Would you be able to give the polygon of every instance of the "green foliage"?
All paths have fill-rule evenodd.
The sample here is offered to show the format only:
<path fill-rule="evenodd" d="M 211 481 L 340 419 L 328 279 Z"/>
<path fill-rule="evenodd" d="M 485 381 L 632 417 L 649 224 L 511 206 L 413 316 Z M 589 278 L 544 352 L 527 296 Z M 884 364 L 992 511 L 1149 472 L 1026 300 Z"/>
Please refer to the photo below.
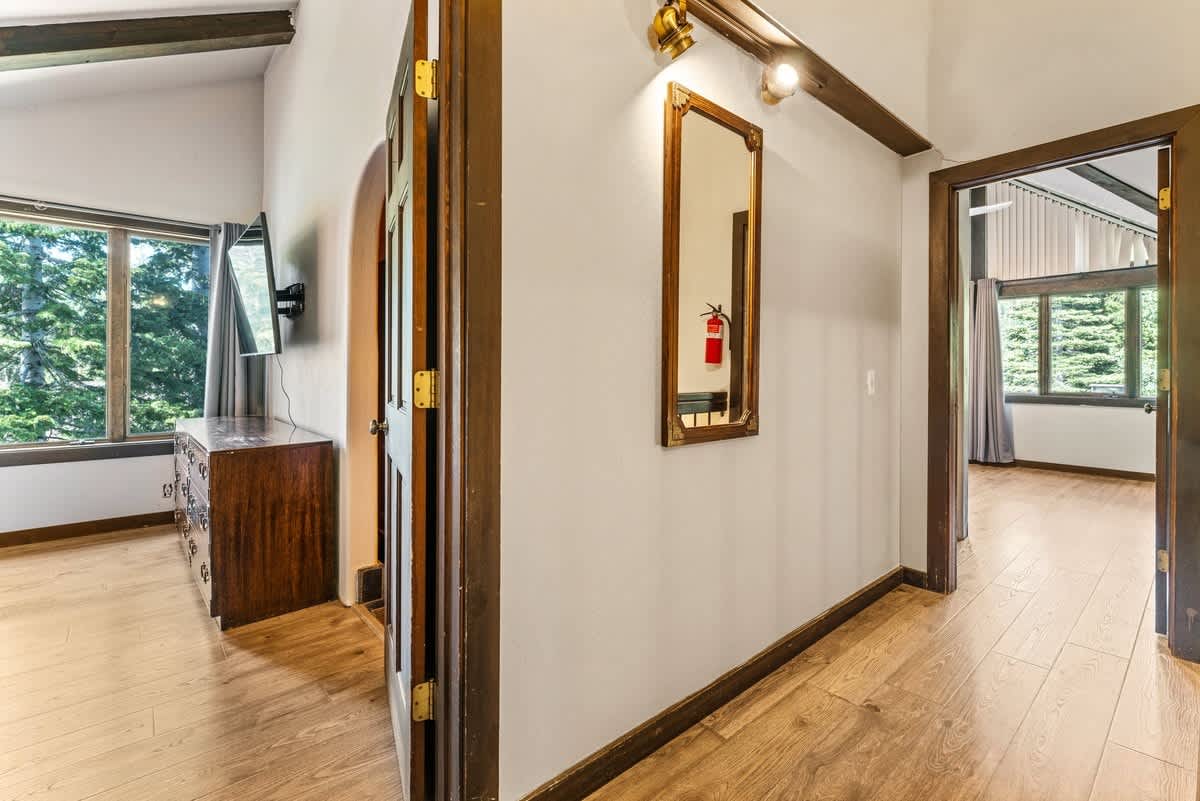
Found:
<path fill-rule="evenodd" d="M 106 431 L 107 232 L 0 219 L 0 443 L 105 438 Z M 207 326 L 208 266 L 207 247 L 155 240 L 133 240 L 132 257 L 131 434 L 170 430 L 177 416 L 195 416 L 202 406 L 204 352 Z"/>
<path fill-rule="evenodd" d="M 1057 295 L 1050 297 L 1050 391 L 1054 393 L 1125 393 L 1126 291 Z M 1036 394 L 1038 390 L 1038 333 L 1039 299 L 1035 297 L 1000 301 L 1000 310 L 1004 378 L 1007 392 Z M 1134 332 L 1139 338 L 1139 395 L 1152 398 L 1156 392 L 1158 317 L 1157 289 L 1151 287 L 1138 290 L 1140 302 L 1140 331 Z"/>
<path fill-rule="evenodd" d="M 152 433 L 172 430 L 177 418 L 199 416 L 202 412 L 208 324 L 209 248 L 168 241 L 133 238 L 130 243 L 133 254 L 131 274 L 131 360 L 130 432 L 134 434 Z"/>
<path fill-rule="evenodd" d="M 1143 288 L 1140 292 L 1140 354 L 1141 368 L 1139 397 L 1154 398 L 1157 394 L 1158 309 L 1158 292 L 1156 288 Z"/>
<path fill-rule="evenodd" d="M 1123 394 L 1125 382 L 1125 291 L 1117 291 L 1053 296 L 1050 301 L 1051 392 L 1083 393 L 1106 392 Z"/>
<path fill-rule="evenodd" d="M 1037 394 L 1039 389 L 1038 374 L 1038 332 L 1039 298 L 1032 297 L 1003 301 L 999 303 L 1002 349 L 1003 373 L 1006 393 Z"/>

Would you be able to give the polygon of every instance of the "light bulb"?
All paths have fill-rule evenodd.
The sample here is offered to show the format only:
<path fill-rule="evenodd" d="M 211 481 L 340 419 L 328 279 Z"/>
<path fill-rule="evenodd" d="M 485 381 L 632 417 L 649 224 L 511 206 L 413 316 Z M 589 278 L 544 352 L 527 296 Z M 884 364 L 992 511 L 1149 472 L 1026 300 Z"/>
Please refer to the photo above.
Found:
<path fill-rule="evenodd" d="M 795 67 L 785 62 L 779 62 L 764 69 L 763 84 L 765 95 L 769 102 L 777 102 L 795 94 L 799 86 L 800 76 Z"/>

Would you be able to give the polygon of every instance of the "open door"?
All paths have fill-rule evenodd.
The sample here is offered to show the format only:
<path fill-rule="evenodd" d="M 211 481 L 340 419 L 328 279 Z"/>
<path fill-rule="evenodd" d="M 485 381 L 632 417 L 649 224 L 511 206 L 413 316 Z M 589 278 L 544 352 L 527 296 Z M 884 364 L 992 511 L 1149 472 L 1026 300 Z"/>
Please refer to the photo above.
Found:
<path fill-rule="evenodd" d="M 388 169 L 386 216 L 387 252 L 384 297 L 384 422 L 371 428 L 385 437 L 384 475 L 385 605 L 385 664 L 389 702 L 399 764 L 407 786 L 406 798 L 417 801 L 435 797 L 434 772 L 428 768 L 433 755 L 433 649 L 428 600 L 436 589 L 430 565 L 437 510 L 428 493 L 436 481 L 436 447 L 432 447 L 435 421 L 430 391 L 418 392 L 419 378 L 429 376 L 434 343 L 429 331 L 432 265 L 436 265 L 436 237 L 431 234 L 436 212 L 436 150 L 430 151 L 433 100 L 418 86 L 428 63 L 428 0 L 415 0 L 411 10 L 387 119 Z"/>
<path fill-rule="evenodd" d="M 1161 376 L 1170 376 L 1171 354 L 1170 343 L 1171 321 L 1171 215 L 1170 204 L 1161 202 L 1165 189 L 1169 198 L 1171 182 L 1171 149 L 1165 147 L 1158 150 L 1158 185 L 1160 190 L 1157 257 L 1158 307 L 1157 365 L 1159 373 L 1156 402 L 1153 407 L 1147 404 L 1147 410 L 1156 412 L 1156 509 L 1155 542 L 1156 553 L 1155 592 L 1155 629 L 1157 633 L 1166 635 L 1168 623 L 1168 576 L 1166 565 L 1169 560 L 1169 537 L 1171 489 L 1170 484 L 1171 433 L 1170 428 L 1171 413 L 1169 385 Z"/>

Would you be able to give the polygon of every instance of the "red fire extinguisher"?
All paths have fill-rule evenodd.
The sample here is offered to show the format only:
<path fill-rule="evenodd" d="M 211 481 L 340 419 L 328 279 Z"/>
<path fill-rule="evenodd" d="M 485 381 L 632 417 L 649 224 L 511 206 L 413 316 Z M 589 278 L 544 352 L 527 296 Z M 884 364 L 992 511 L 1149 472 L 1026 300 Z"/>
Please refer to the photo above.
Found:
<path fill-rule="evenodd" d="M 714 307 L 712 304 L 708 304 L 710 311 L 702 313 L 702 317 L 707 315 L 706 328 L 705 353 L 705 363 L 711 365 L 721 365 L 723 359 L 724 345 L 724 333 L 725 321 L 733 322 L 723 312 L 720 305 Z"/>

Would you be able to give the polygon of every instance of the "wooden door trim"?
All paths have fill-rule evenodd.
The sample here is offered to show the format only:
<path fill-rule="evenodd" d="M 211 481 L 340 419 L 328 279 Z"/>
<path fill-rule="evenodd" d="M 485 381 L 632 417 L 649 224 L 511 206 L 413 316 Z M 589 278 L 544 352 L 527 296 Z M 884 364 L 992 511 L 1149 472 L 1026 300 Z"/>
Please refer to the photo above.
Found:
<path fill-rule="evenodd" d="M 1065 166 L 1157 144 L 1172 144 L 1174 170 L 1172 236 L 1173 307 L 1200 304 L 1200 226 L 1185 231 L 1181 217 L 1200 219 L 1200 106 L 1194 106 L 948 168 L 930 174 L 928 474 L 927 567 L 930 589 L 952 593 L 957 584 L 955 547 L 962 490 L 959 479 L 963 456 L 958 432 L 962 399 L 962 348 L 961 279 L 956 264 L 957 228 L 954 192 L 1035 171 Z M 1180 414 L 1191 406 L 1200 409 L 1200 378 L 1186 368 L 1200 361 L 1200 319 L 1188 322 L 1185 315 L 1171 314 L 1171 347 L 1173 363 L 1171 465 L 1168 477 L 1171 495 L 1171 545 L 1172 569 L 1169 577 L 1173 634 L 1188 630 L 1187 610 L 1200 608 L 1200 583 L 1190 589 L 1176 584 L 1174 576 L 1182 570 L 1200 571 L 1200 491 L 1188 487 L 1200 487 L 1200 415 Z M 1193 653 L 1171 637 L 1172 651 L 1185 658 L 1200 659 L 1200 652 Z M 1181 356 L 1180 346 L 1186 347 L 1191 361 Z"/>
<path fill-rule="evenodd" d="M 502 69 L 501 0 L 481 0 L 471 3 L 441 3 L 439 26 L 439 144 L 440 218 L 438 339 L 440 352 L 442 406 L 438 417 L 440 462 L 439 498 L 442 520 L 438 551 L 440 637 L 437 662 L 441 689 L 437 696 L 438 734 L 437 761 L 439 797 L 449 799 L 497 799 L 499 794 L 500 598 L 501 161 Z"/>
<path fill-rule="evenodd" d="M 1158 309 L 1159 317 L 1158 342 L 1169 341 L 1171 334 L 1171 308 L 1170 304 L 1172 276 L 1172 210 L 1158 209 L 1157 261 L 1158 265 L 1156 278 L 1159 296 Z M 1155 474 L 1169 475 L 1171 468 L 1171 446 L 1168 422 L 1173 406 L 1168 393 L 1163 392 L 1160 387 L 1156 399 L 1157 410 L 1155 424 L 1156 454 Z M 1157 482 L 1155 489 L 1155 549 L 1170 549 L 1170 513 L 1171 497 L 1166 482 Z M 1169 610 L 1159 600 L 1169 597 L 1169 576 L 1156 570 L 1154 586 L 1155 632 L 1161 634 L 1167 634 Z M 1158 161 L 1158 185 L 1160 189 L 1171 186 L 1171 154 L 1160 150 Z M 1158 351 L 1157 366 L 1159 370 L 1170 367 L 1171 348 L 1167 347 L 1165 360 L 1162 347 Z"/>

